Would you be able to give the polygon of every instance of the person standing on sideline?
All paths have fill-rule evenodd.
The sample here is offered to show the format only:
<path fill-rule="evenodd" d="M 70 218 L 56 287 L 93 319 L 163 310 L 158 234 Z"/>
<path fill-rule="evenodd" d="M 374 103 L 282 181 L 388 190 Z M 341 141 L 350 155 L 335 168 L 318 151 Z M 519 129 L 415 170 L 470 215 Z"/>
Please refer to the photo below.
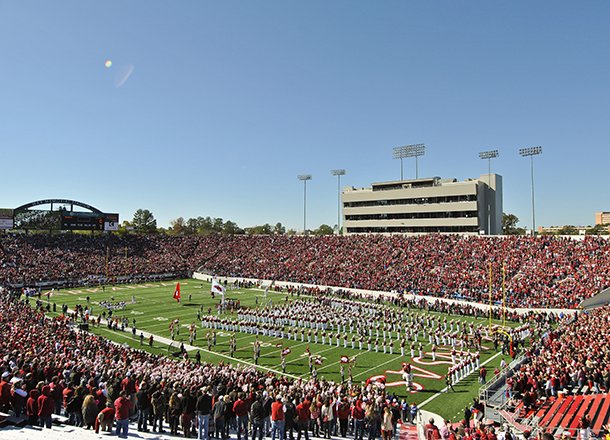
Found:
<path fill-rule="evenodd" d="M 358 398 L 355 403 L 352 409 L 352 417 L 354 421 L 354 440 L 363 440 L 364 428 L 365 411 L 362 407 L 362 401 Z"/>
<path fill-rule="evenodd" d="M 284 434 L 285 420 L 284 413 L 284 409 L 281 395 L 277 395 L 276 400 L 272 403 L 271 408 L 271 414 L 272 440 L 275 440 L 277 432 L 279 440 L 285 440 Z"/>
<path fill-rule="evenodd" d="M 151 403 L 153 414 L 153 432 L 157 432 L 157 428 L 159 433 L 164 433 L 163 426 L 163 419 L 167 409 L 167 404 L 166 391 L 161 388 L 159 388 L 152 394 Z"/>
<path fill-rule="evenodd" d="M 485 367 L 483 366 L 482 366 L 479 371 L 479 381 L 481 384 L 485 384 L 486 383 L 486 379 L 487 371 Z"/>
<path fill-rule="evenodd" d="M 393 430 L 392 415 L 389 406 L 385 406 L 383 413 L 381 424 L 381 431 L 383 440 L 392 440 Z"/>
<path fill-rule="evenodd" d="M 250 399 L 246 399 L 246 394 L 242 391 L 238 393 L 238 398 L 233 404 L 233 412 L 235 413 L 237 424 L 237 439 L 241 440 L 243 431 L 244 440 L 248 440 L 248 423 L 249 419 L 248 415 L 250 408 L 251 403 Z"/>
<path fill-rule="evenodd" d="M 151 399 L 146 384 L 142 383 L 139 390 L 136 395 L 136 402 L 138 418 L 138 432 L 148 432 L 148 427 L 147 423 L 150 417 L 151 409 Z"/>
<path fill-rule="evenodd" d="M 42 394 L 38 398 L 37 402 L 38 408 L 38 416 L 41 427 L 45 427 L 50 429 L 52 426 L 52 417 L 53 411 L 55 404 L 51 395 L 51 389 L 49 385 L 42 386 Z"/>
<path fill-rule="evenodd" d="M 125 389 L 120 394 L 119 398 L 116 399 L 114 403 L 115 410 L 116 430 L 116 435 L 121 438 L 128 438 L 129 415 L 133 405 L 130 399 L 130 396 Z"/>
<path fill-rule="evenodd" d="M 209 422 L 210 414 L 212 407 L 212 398 L 209 392 L 209 387 L 205 387 L 201 389 L 201 393 L 197 399 L 196 410 L 198 421 L 198 440 L 209 440 Z"/>
<path fill-rule="evenodd" d="M 301 440 L 301 434 L 303 431 L 305 440 L 309 440 L 309 436 L 308 432 L 309 428 L 309 422 L 311 414 L 309 409 L 310 407 L 310 403 L 305 396 L 303 397 L 301 402 L 296 406 L 297 422 L 297 440 Z"/>
<path fill-rule="evenodd" d="M 252 404 L 250 410 L 250 416 L 252 435 L 252 440 L 262 440 L 264 433 L 264 426 L 265 414 L 262 402 L 262 396 L 257 394 L 256 398 Z"/>

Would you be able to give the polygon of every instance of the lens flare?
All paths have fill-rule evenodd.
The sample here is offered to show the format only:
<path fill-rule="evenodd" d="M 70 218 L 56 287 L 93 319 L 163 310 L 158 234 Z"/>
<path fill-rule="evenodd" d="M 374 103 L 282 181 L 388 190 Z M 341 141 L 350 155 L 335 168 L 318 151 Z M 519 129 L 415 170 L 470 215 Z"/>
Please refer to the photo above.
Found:
<path fill-rule="evenodd" d="M 105 67 L 108 68 L 112 67 L 112 61 L 110 60 L 106 60 L 104 64 Z"/>

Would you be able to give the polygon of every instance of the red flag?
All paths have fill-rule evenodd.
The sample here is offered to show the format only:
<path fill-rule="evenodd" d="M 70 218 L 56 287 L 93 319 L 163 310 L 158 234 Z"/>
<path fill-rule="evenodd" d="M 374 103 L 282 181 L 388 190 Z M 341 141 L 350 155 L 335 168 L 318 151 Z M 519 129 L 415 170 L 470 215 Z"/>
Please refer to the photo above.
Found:
<path fill-rule="evenodd" d="M 322 365 L 323 361 L 321 357 L 318 356 L 315 360 L 315 364 L 318 365 Z"/>
<path fill-rule="evenodd" d="M 177 282 L 176 287 L 173 297 L 175 299 L 179 302 L 180 302 L 181 295 L 180 288 L 180 283 L 178 283 Z"/>

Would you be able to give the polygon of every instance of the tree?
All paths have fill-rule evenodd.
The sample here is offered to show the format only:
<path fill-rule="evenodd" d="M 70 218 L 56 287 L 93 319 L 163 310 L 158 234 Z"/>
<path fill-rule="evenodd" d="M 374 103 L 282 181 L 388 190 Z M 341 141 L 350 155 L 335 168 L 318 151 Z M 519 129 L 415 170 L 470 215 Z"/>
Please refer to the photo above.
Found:
<path fill-rule="evenodd" d="M 240 228 L 239 228 L 237 224 L 234 222 L 228 220 L 224 223 L 223 228 L 223 233 L 229 235 L 243 234 L 245 232 Z"/>
<path fill-rule="evenodd" d="M 134 214 L 132 223 L 135 231 L 138 232 L 146 233 L 157 232 L 157 225 L 156 220 L 153 215 L 149 210 L 138 209 Z"/>
<path fill-rule="evenodd" d="M 217 233 L 221 233 L 223 231 L 223 227 L 224 223 L 222 218 L 214 218 L 213 221 L 212 227 L 213 231 Z"/>
<path fill-rule="evenodd" d="M 578 235 L 578 230 L 575 226 L 571 225 L 566 225 L 564 226 L 557 231 L 558 235 Z"/>
<path fill-rule="evenodd" d="M 286 233 L 286 229 L 279 221 L 275 226 L 273 230 L 273 234 L 278 235 L 283 235 Z"/>
<path fill-rule="evenodd" d="M 313 231 L 313 234 L 318 236 L 323 235 L 333 235 L 334 231 L 332 227 L 326 224 L 321 224 L 317 229 Z"/>
<path fill-rule="evenodd" d="M 197 231 L 198 234 L 206 235 L 212 233 L 213 231 L 213 219 L 212 219 L 208 216 L 204 218 L 198 216 L 198 220 L 199 224 Z"/>
<path fill-rule="evenodd" d="M 503 213 L 502 222 L 502 230 L 504 235 L 525 235 L 525 228 L 516 227 L 520 219 L 516 215 L 512 214 Z"/>
<path fill-rule="evenodd" d="M 170 227 L 168 231 L 170 235 L 185 235 L 189 233 L 189 229 L 183 217 L 180 217 L 176 219 L 171 221 L 170 222 Z"/>
<path fill-rule="evenodd" d="M 186 224 L 186 228 L 187 234 L 197 234 L 200 226 L 203 219 L 202 217 L 197 217 L 199 218 L 191 218 L 187 219 Z"/>
<path fill-rule="evenodd" d="M 586 230 L 586 235 L 608 235 L 610 231 L 610 227 L 606 224 L 607 225 L 598 224 L 593 227 Z"/>

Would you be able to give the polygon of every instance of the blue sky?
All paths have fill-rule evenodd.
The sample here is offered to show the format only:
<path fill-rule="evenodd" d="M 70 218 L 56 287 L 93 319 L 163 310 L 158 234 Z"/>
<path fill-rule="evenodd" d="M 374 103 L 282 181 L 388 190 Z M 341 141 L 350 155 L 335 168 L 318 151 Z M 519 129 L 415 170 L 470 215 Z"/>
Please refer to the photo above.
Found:
<path fill-rule="evenodd" d="M 531 226 L 529 161 L 516 153 L 519 147 L 542 145 L 544 152 L 536 161 L 536 225 L 593 224 L 595 211 L 610 210 L 607 172 L 610 160 L 610 3 L 606 1 L 305 1 L 52 1 L 0 1 L 0 161 L 2 173 L 1 207 L 12 207 L 43 198 L 73 198 L 129 219 L 137 208 L 150 209 L 163 227 L 176 217 L 212 216 L 235 221 L 242 227 L 278 221 L 299 230 L 302 226 L 302 184 L 296 174 L 313 174 L 308 186 L 308 226 L 337 223 L 336 179 L 328 170 L 345 167 L 344 184 L 359 187 L 400 177 L 400 162 L 392 159 L 392 147 L 425 142 L 428 151 L 419 164 L 420 176 L 475 177 L 487 171 L 487 163 L 478 158 L 478 151 L 497 148 L 501 156 L 493 162 L 493 170 L 504 176 L 504 211 L 518 215 L 523 226 Z M 415 177 L 414 162 L 405 161 L 405 177 Z"/>

